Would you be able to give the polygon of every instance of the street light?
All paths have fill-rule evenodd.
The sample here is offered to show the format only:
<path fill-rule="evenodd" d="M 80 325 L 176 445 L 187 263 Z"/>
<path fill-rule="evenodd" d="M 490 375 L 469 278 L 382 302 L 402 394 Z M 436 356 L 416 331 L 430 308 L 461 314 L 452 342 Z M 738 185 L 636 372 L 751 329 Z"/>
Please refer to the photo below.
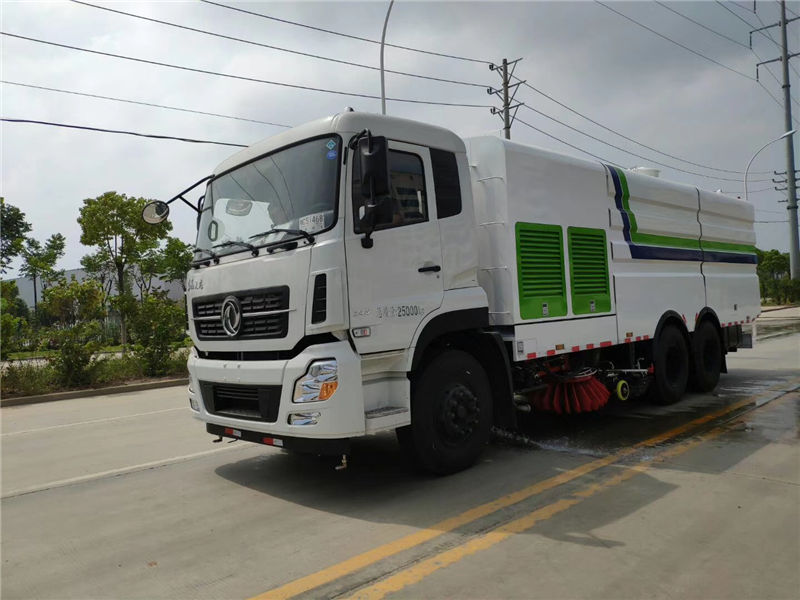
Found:
<path fill-rule="evenodd" d="M 384 50 L 386 31 L 390 14 L 395 0 L 391 0 L 387 11 L 383 27 L 381 40 L 380 57 L 381 94 L 382 108 L 382 114 L 385 115 L 386 113 L 385 85 L 384 76 Z"/>
<path fill-rule="evenodd" d="M 792 135 L 798 130 L 794 129 L 786 132 L 777 138 L 770 141 L 762 146 L 753 156 L 750 160 L 745 171 L 744 176 L 744 197 L 745 201 L 748 201 L 747 178 L 750 167 L 757 156 L 767 147 L 773 143 Z"/>

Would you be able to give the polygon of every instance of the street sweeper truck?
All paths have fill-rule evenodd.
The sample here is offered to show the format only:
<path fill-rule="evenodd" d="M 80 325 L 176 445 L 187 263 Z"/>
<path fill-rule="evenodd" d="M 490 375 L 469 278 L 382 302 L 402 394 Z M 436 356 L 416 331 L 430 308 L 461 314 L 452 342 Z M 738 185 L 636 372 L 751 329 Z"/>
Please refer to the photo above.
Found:
<path fill-rule="evenodd" d="M 434 473 L 450 473 L 473 464 L 494 427 L 513 429 L 519 412 L 575 414 L 602 409 L 612 395 L 622 400 L 643 395 L 663 405 L 679 401 L 687 389 L 710 392 L 726 369 L 725 354 L 750 343 L 741 326 L 754 320 L 760 311 L 752 206 L 736 199 L 645 174 L 487 136 L 464 140 L 444 128 L 398 118 L 349 111 L 285 131 L 236 153 L 196 185 L 206 185 L 198 203 L 186 199 L 192 187 L 175 196 L 197 211 L 196 257 L 187 282 L 189 330 L 194 343 L 189 360 L 191 410 L 211 434 L 306 452 L 347 456 L 352 438 L 392 429 L 415 463 Z M 144 208 L 143 217 L 153 224 L 168 217 L 169 202 L 153 201 Z"/>

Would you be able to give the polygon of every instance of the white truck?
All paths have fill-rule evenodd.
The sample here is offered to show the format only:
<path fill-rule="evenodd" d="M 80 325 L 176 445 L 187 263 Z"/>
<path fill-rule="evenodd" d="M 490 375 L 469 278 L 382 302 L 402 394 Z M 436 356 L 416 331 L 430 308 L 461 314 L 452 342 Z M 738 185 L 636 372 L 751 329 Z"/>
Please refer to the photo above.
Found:
<path fill-rule="evenodd" d="M 196 258 L 188 279 L 189 330 L 194 343 L 189 360 L 191 409 L 212 434 L 295 450 L 347 456 L 350 439 L 392 429 L 416 463 L 434 473 L 451 473 L 473 464 L 489 438 L 491 427 L 514 428 L 518 411 L 573 413 L 599 409 L 613 392 L 622 399 L 645 392 L 659 403 L 677 402 L 688 387 L 710 392 L 725 369 L 725 354 L 749 343 L 741 328 L 760 314 L 752 207 L 737 199 L 630 171 L 488 136 L 463 140 L 446 129 L 414 121 L 349 111 L 291 129 L 236 153 L 202 181 L 206 190 L 196 207 L 184 197 L 193 187 L 176 196 L 197 211 Z M 154 201 L 142 213 L 149 223 L 168 217 L 168 202 Z"/>

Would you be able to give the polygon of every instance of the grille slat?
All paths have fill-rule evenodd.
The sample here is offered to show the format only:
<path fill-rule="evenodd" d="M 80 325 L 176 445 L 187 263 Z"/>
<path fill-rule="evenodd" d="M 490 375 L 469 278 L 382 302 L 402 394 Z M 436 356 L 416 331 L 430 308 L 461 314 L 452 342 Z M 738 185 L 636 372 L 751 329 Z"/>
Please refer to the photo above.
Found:
<path fill-rule="evenodd" d="M 289 309 L 289 290 L 288 285 L 260 290 L 247 291 L 236 295 L 242 312 L 242 322 L 240 332 L 236 339 L 271 339 L 286 337 L 288 330 L 288 313 L 280 313 L 269 315 L 249 316 L 254 313 L 285 310 Z M 200 339 L 229 338 L 222 325 L 221 318 L 222 305 L 227 295 L 210 297 L 193 300 L 193 317 L 216 317 L 212 319 L 195 321 L 195 329 Z"/>

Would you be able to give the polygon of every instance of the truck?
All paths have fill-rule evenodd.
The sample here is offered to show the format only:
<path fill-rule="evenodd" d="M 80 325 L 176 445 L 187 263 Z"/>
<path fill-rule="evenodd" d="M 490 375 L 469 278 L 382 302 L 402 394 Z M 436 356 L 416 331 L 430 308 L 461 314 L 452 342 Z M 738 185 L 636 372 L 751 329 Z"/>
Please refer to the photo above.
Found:
<path fill-rule="evenodd" d="M 145 206 L 142 218 L 155 224 L 169 217 L 169 204 L 179 199 L 197 211 L 195 260 L 186 280 L 189 332 L 194 344 L 188 359 L 190 408 L 211 435 L 270 445 L 292 451 L 341 456 L 345 465 L 352 438 L 394 430 L 403 449 L 419 467 L 440 475 L 462 470 L 477 461 L 494 427 L 507 430 L 546 411 L 572 415 L 601 409 L 613 396 L 621 400 L 644 395 L 663 405 L 679 401 L 688 388 L 709 393 L 726 370 L 726 354 L 751 344 L 744 327 L 760 314 L 752 206 L 737 199 L 642 173 L 489 136 L 465 139 L 437 125 L 350 110 L 285 131 L 237 152 L 205 178 L 167 202 L 153 201 Z M 196 205 L 186 196 L 200 184 L 206 189 Z"/>

